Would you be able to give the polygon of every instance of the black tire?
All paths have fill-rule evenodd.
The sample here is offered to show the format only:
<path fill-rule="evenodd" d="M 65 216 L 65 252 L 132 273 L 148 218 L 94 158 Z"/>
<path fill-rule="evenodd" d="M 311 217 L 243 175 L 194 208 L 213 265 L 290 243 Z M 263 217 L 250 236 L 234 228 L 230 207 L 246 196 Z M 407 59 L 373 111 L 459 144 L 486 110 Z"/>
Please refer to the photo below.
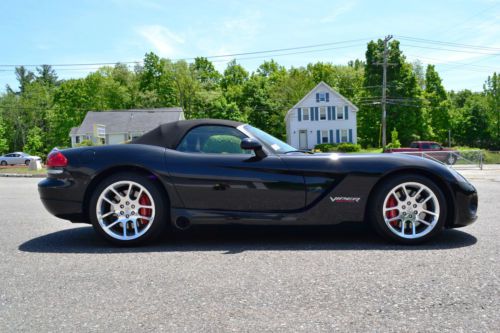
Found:
<path fill-rule="evenodd" d="M 95 188 L 90 201 L 89 210 L 89 214 L 90 220 L 97 234 L 114 245 L 123 246 L 134 246 L 141 245 L 152 242 L 165 232 L 169 223 L 169 201 L 159 184 L 150 179 L 146 176 L 139 174 L 127 172 L 121 172 L 113 175 L 105 179 Z M 122 240 L 114 238 L 104 231 L 99 222 L 97 216 L 97 203 L 102 192 L 110 185 L 122 181 L 130 181 L 141 185 L 148 191 L 155 206 L 155 212 L 154 217 L 148 230 L 142 235 L 137 238 L 129 240 Z"/>
<path fill-rule="evenodd" d="M 7 162 L 6 161 L 2 161 L 1 160 L 0 165 L 5 166 L 7 166 Z"/>
<path fill-rule="evenodd" d="M 417 175 L 404 174 L 392 177 L 385 180 L 376 188 L 368 210 L 368 218 L 375 230 L 383 237 L 388 240 L 402 244 L 411 245 L 421 244 L 435 237 L 443 231 L 447 215 L 448 207 L 442 190 L 431 180 L 425 176 Z M 437 222 L 432 229 L 426 234 L 418 238 L 414 238 L 410 239 L 401 237 L 391 230 L 384 220 L 384 201 L 391 191 L 398 185 L 409 182 L 414 183 L 419 183 L 429 188 L 435 196 L 439 205 L 440 214 Z"/>
<path fill-rule="evenodd" d="M 29 166 L 30 162 L 30 160 L 25 160 L 25 165 L 28 166 Z"/>

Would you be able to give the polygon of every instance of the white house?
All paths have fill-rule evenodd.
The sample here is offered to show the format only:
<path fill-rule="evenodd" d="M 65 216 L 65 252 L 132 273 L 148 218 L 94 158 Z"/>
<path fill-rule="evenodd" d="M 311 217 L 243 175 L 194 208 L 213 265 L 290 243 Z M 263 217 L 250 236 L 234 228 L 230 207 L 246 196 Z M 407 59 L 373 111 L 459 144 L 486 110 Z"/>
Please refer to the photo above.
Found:
<path fill-rule="evenodd" d="M 316 86 L 310 92 L 288 111 L 285 117 L 288 144 L 298 149 L 313 149 L 316 144 L 323 143 L 339 143 L 344 142 L 357 143 L 357 126 L 356 117 L 358 108 L 347 99 L 329 86 L 325 82 L 321 82 Z"/>
<path fill-rule="evenodd" d="M 79 127 L 73 127 L 70 132 L 71 142 L 73 148 L 84 140 L 90 140 L 94 143 L 107 144 L 119 144 L 135 138 L 153 129 L 161 124 L 185 119 L 183 110 L 179 107 L 172 108 L 140 109 L 101 111 L 97 112 L 93 111 L 89 111 L 86 115 L 82 123 Z"/>

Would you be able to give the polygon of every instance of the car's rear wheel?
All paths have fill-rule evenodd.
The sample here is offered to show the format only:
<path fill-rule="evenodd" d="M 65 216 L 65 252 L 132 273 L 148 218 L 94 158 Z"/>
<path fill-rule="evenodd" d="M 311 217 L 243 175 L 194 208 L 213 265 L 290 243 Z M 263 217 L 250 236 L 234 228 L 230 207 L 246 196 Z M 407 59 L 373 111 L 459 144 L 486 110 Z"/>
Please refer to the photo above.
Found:
<path fill-rule="evenodd" d="M 1 160 L 0 165 L 5 166 L 7 166 L 7 162 L 6 161 L 2 161 Z"/>
<path fill-rule="evenodd" d="M 426 241 L 440 233 L 443 229 L 446 218 L 447 210 L 446 201 L 442 192 L 436 184 L 426 177 L 415 175 L 400 175 L 383 183 L 377 190 L 370 211 L 372 223 L 377 231 L 384 237 L 397 242 L 407 244 L 418 244 Z"/>
<path fill-rule="evenodd" d="M 167 224 L 168 201 L 157 184 L 145 176 L 131 173 L 121 173 L 110 177 L 99 184 L 92 195 L 90 207 L 90 217 L 95 231 L 113 244 L 128 246 L 143 244 L 152 240 L 160 235 L 164 231 Z"/>

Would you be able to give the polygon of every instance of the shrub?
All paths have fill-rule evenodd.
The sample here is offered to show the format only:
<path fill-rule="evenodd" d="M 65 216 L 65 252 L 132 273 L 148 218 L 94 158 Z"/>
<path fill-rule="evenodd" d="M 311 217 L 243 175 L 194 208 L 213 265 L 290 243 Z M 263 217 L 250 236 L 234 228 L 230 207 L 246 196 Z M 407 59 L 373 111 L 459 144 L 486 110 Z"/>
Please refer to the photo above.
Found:
<path fill-rule="evenodd" d="M 391 148 L 400 148 L 401 146 L 401 144 L 398 138 L 398 131 L 394 128 L 392 132 L 391 130 Z"/>
<path fill-rule="evenodd" d="M 358 152 L 361 150 L 361 146 L 357 144 L 349 143 L 341 143 L 335 148 L 340 152 Z"/>
<path fill-rule="evenodd" d="M 93 146 L 95 144 L 91 141 L 93 140 L 84 140 L 82 141 L 78 144 L 74 145 L 77 147 Z"/>
<path fill-rule="evenodd" d="M 206 153 L 243 153 L 243 152 L 240 146 L 241 140 L 233 136 L 227 135 L 215 135 L 210 137 L 204 145 L 202 151 Z"/>
<path fill-rule="evenodd" d="M 322 152 L 326 152 L 335 151 L 336 147 L 336 145 L 335 144 L 327 143 L 321 143 L 323 144 L 319 144 L 315 145 L 314 150 L 318 150 Z"/>

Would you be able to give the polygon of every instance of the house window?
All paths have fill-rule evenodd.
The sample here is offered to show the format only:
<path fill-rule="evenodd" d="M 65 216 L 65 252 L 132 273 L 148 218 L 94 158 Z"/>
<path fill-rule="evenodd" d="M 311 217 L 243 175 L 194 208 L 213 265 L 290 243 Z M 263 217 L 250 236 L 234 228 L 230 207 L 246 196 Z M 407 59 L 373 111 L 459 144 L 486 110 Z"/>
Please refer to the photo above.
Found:
<path fill-rule="evenodd" d="M 78 144 L 80 143 L 80 136 L 75 136 L 75 143 Z"/>
<path fill-rule="evenodd" d="M 324 93 L 318 93 L 318 101 L 326 101 L 326 93 L 322 92 Z"/>
<path fill-rule="evenodd" d="M 337 115 L 336 119 L 344 119 L 343 111 L 341 107 L 335 109 L 337 109 Z"/>
<path fill-rule="evenodd" d="M 320 120 L 326 120 L 326 107 L 320 107 Z"/>
<path fill-rule="evenodd" d="M 328 143 L 328 131 L 326 130 L 322 130 L 321 133 L 321 143 Z"/>
<path fill-rule="evenodd" d="M 303 120 L 310 120 L 309 116 L 310 108 L 306 108 L 308 107 L 304 108 L 303 109 Z"/>
<path fill-rule="evenodd" d="M 348 142 L 348 130 L 346 129 L 342 129 L 341 132 L 341 142 Z"/>

